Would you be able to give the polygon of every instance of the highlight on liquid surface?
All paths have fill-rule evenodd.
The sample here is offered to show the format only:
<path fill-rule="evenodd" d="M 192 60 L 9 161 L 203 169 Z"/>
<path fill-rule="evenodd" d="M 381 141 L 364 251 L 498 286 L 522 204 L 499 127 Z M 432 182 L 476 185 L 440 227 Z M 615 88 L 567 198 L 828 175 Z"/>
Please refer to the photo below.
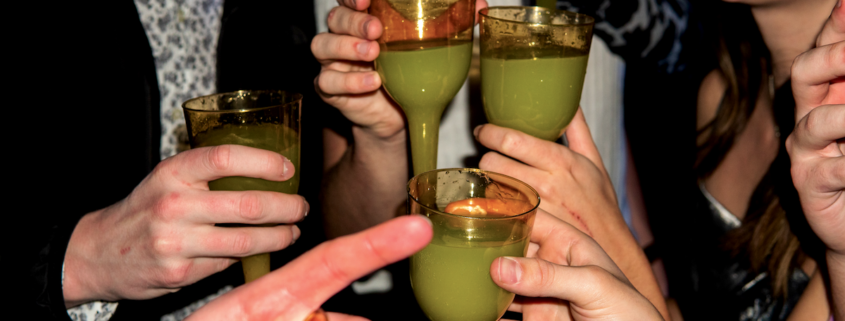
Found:
<path fill-rule="evenodd" d="M 472 47 L 471 41 L 449 41 L 442 39 L 425 41 L 407 41 L 383 44 L 382 49 L 375 63 L 376 68 L 389 95 L 401 106 L 408 120 L 414 169 L 415 175 L 436 168 L 437 147 L 440 119 L 445 108 L 465 82 L 469 69 Z"/>
<path fill-rule="evenodd" d="M 294 167 L 294 175 L 286 181 L 279 182 L 249 177 L 227 177 L 209 182 L 209 189 L 214 190 L 241 191 L 252 190 L 273 191 L 296 195 L 299 183 L 299 172 L 300 146 L 295 132 L 283 125 L 277 124 L 243 125 L 234 125 L 228 124 L 204 133 L 200 133 L 194 138 L 196 147 L 213 146 L 227 144 L 234 144 L 252 147 L 276 152 L 281 154 L 290 160 Z"/>
<path fill-rule="evenodd" d="M 494 321 L 501 317 L 514 298 L 514 294 L 499 287 L 494 283 L 489 271 L 491 264 L 497 257 L 506 256 L 521 257 L 525 255 L 529 240 L 528 233 L 521 238 L 513 239 L 514 231 L 522 231 L 531 228 L 519 220 L 493 222 L 489 225 L 478 225 L 484 231 L 469 231 L 463 227 L 454 227 L 435 225 L 435 234 L 430 244 L 421 251 L 412 256 L 410 260 L 410 272 L 412 287 L 418 302 L 423 310 L 430 319 L 436 321 Z M 474 198 L 450 203 L 446 211 L 454 214 L 467 215 L 466 211 L 473 211 L 472 216 L 498 216 L 520 214 L 533 208 L 529 203 L 519 201 Z M 507 213 L 510 209 L 517 212 Z"/>
<path fill-rule="evenodd" d="M 587 52 L 569 56 L 561 56 L 559 52 L 539 53 L 535 52 L 491 53 L 481 58 L 482 96 L 486 114 L 491 123 L 501 126 L 516 129 L 542 139 L 555 140 L 561 135 L 577 111 L 581 96 L 588 58 Z"/>

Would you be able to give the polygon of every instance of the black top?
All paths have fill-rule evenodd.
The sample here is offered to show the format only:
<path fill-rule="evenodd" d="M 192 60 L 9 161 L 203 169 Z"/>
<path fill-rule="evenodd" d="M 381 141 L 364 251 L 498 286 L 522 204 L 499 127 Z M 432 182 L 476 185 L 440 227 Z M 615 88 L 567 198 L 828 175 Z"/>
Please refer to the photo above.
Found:
<path fill-rule="evenodd" d="M 11 41 L 15 55 L 11 79 L 32 88 L 16 91 L 6 120 L 15 135 L 11 146 L 14 168 L 8 177 L 15 183 L 12 200 L 23 208 L 16 217 L 21 223 L 4 225 L 8 235 L 15 235 L 13 252 L 3 255 L 5 274 L 19 276 L 21 294 L 15 297 L 33 319 L 68 319 L 61 290 L 61 270 L 68 241 L 77 221 L 86 213 L 109 206 L 129 195 L 159 161 L 160 122 L 160 100 L 152 52 L 133 0 L 50 4 L 10 11 L 36 13 Z M 310 41 L 316 32 L 312 1 L 226 0 L 224 7 L 218 51 L 218 90 L 222 92 L 243 89 L 284 89 L 303 93 L 301 181 L 300 194 L 310 201 L 313 213 L 319 213 L 318 193 L 322 174 L 322 120 L 334 115 L 313 92 L 313 80 L 319 71 L 319 65 L 310 53 Z M 145 320 L 155 319 L 214 293 L 226 284 L 238 285 L 243 283 L 240 265 L 236 264 L 229 269 L 173 294 L 146 301 L 121 301 L 112 320 L 134 319 Z M 319 215 L 315 214 L 298 224 L 304 233 L 294 246 L 274 254 L 273 265 L 278 267 L 324 239 Z"/>

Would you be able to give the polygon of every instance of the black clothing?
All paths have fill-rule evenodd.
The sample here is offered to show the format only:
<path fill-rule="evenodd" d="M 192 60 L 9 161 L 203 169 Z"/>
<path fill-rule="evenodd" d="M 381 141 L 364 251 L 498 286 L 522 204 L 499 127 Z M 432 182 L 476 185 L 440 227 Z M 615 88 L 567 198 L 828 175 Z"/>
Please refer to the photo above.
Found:
<path fill-rule="evenodd" d="M 33 207 L 22 213 L 24 222 L 7 226 L 25 237 L 13 257 L 18 258 L 10 275 L 22 275 L 21 287 L 26 293 L 19 297 L 31 319 L 68 319 L 62 296 L 61 273 L 65 250 L 76 222 L 85 214 L 108 206 L 126 197 L 158 162 L 160 138 L 160 98 L 152 53 L 133 0 L 50 4 L 38 9 L 41 27 L 38 31 L 24 33 L 20 43 L 20 70 L 13 73 L 24 83 L 36 83 L 39 91 L 24 96 L 30 112 L 23 115 L 36 121 L 13 146 L 14 153 L 20 156 L 12 180 L 22 184 L 15 192 L 16 201 Z M 310 201 L 312 215 L 298 225 L 303 231 L 302 236 L 293 246 L 272 255 L 274 268 L 282 265 L 324 239 L 317 200 L 322 174 L 322 156 L 321 115 L 331 114 L 318 109 L 326 107 L 313 91 L 313 80 L 320 66 L 310 53 L 310 41 L 316 30 L 312 1 L 226 0 L 224 7 L 218 52 L 218 91 L 245 89 L 284 89 L 303 93 L 301 174 L 300 193 Z M 176 293 L 145 301 L 122 300 L 111 320 L 149 320 L 158 318 L 214 293 L 226 284 L 238 285 L 243 283 L 240 264 L 235 265 Z"/>

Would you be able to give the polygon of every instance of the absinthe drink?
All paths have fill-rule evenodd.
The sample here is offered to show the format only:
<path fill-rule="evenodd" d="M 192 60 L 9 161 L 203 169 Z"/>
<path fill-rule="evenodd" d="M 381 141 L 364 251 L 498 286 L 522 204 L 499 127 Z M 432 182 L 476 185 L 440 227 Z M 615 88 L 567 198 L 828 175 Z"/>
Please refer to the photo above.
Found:
<path fill-rule="evenodd" d="M 472 51 L 472 41 L 439 39 L 420 41 L 404 41 L 384 44 L 375 65 L 387 92 L 402 108 L 407 118 L 411 143 L 413 167 L 415 175 L 436 168 L 437 147 L 440 121 L 443 111 L 465 82 L 469 69 Z"/>
<path fill-rule="evenodd" d="M 226 144 L 233 144 L 247 146 L 277 152 L 289 159 L 294 167 L 294 175 L 286 181 L 270 181 L 258 178 L 246 177 L 226 177 L 215 180 L 208 183 L 210 190 L 231 191 L 244 191 L 251 190 L 272 191 L 290 194 L 296 194 L 298 189 L 300 175 L 299 171 L 300 147 L 298 133 L 284 125 L 268 123 L 269 124 L 259 124 L 239 125 L 227 124 L 203 133 L 198 133 L 194 139 L 196 147 L 214 146 Z M 270 272 L 270 253 L 263 253 L 242 258 L 245 281 L 250 282 Z M 223 224 L 227 226 L 243 226 L 238 224 Z"/>
<path fill-rule="evenodd" d="M 492 50 L 481 57 L 482 97 L 486 115 L 491 123 L 501 126 L 515 129 L 545 140 L 555 140 L 561 135 L 576 113 L 580 101 L 588 58 L 588 52 L 567 48 L 553 48 L 545 49 L 522 48 Z"/>
<path fill-rule="evenodd" d="M 434 235 L 431 242 L 422 250 L 410 257 L 410 273 L 412 288 L 418 303 L 429 319 L 436 321 L 494 321 L 501 317 L 514 298 L 514 294 L 501 288 L 493 282 L 490 272 L 490 266 L 495 259 L 503 256 L 524 257 L 529 243 L 530 227 L 524 220 L 483 219 L 455 226 L 448 219 L 442 220 L 437 215 L 430 215 L 434 228 Z M 515 206 L 505 206 L 496 211 L 489 209 L 469 212 L 465 211 L 466 206 L 458 206 L 456 211 L 450 211 L 451 204 L 443 211 L 464 216 L 489 217 L 505 217 L 529 211 L 533 208 L 529 203 L 513 200 L 500 200 Z M 467 203 L 463 199 L 453 203 Z M 481 207 L 489 207 L 482 202 Z"/>

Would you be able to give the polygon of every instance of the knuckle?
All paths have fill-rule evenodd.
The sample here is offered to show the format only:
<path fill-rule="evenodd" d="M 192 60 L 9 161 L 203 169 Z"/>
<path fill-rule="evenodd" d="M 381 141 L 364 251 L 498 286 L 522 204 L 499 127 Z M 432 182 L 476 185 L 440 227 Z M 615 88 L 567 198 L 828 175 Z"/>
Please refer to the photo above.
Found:
<path fill-rule="evenodd" d="M 180 213 L 178 197 L 179 198 L 178 193 L 171 192 L 156 200 L 153 205 L 151 210 L 154 217 L 162 221 L 169 222 L 174 220 L 178 218 Z"/>
<path fill-rule="evenodd" d="M 253 242 L 249 235 L 241 232 L 242 233 L 235 233 L 232 237 L 230 241 L 230 247 L 233 254 L 238 255 L 244 256 L 250 253 L 253 245 Z"/>
<path fill-rule="evenodd" d="M 231 164 L 231 153 L 232 155 L 231 147 L 226 145 L 222 145 L 218 146 L 212 147 L 208 154 L 208 160 L 207 158 L 209 168 L 215 171 L 226 171 L 230 168 Z"/>
<path fill-rule="evenodd" d="M 807 114 L 805 124 L 804 124 L 806 132 L 811 136 L 815 136 L 824 124 L 824 117 L 821 117 L 817 109 L 813 109 Z"/>
<path fill-rule="evenodd" d="M 152 251 L 156 256 L 161 257 L 171 257 L 177 255 L 181 250 L 180 242 L 177 238 L 170 236 L 163 235 L 159 234 L 152 237 Z"/>
<path fill-rule="evenodd" d="M 506 132 L 503 136 L 501 140 L 500 149 L 504 154 L 510 154 L 518 149 L 522 143 L 521 138 L 517 135 L 511 132 Z"/>
<path fill-rule="evenodd" d="M 186 262 L 174 264 L 165 268 L 164 272 L 162 276 L 162 282 L 165 287 L 179 287 L 184 284 L 188 282 L 193 265 L 192 261 L 186 261 Z"/>
<path fill-rule="evenodd" d="M 544 288 L 553 288 L 555 285 L 555 271 L 554 267 L 551 263 L 544 261 L 536 260 L 538 271 L 538 281 L 540 285 Z"/>
<path fill-rule="evenodd" d="M 248 191 L 242 193 L 239 202 L 238 213 L 240 217 L 249 221 L 255 221 L 261 219 L 263 216 L 263 205 L 261 199 L 257 193 Z"/>

